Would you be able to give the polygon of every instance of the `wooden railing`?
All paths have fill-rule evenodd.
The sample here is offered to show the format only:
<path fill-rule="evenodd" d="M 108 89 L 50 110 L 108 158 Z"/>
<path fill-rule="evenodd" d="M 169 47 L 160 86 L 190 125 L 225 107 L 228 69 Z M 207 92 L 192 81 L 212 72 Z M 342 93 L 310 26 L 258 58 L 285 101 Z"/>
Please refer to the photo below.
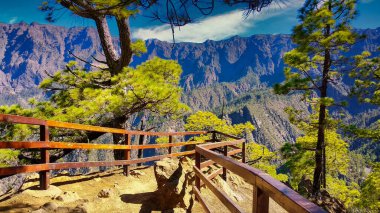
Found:
<path fill-rule="evenodd" d="M 0 168 L 0 177 L 8 176 L 21 173 L 35 172 L 39 172 L 40 176 L 40 188 L 47 189 L 49 185 L 49 180 L 50 170 L 56 170 L 74 168 L 108 166 L 116 166 L 123 165 L 125 175 L 129 174 L 129 165 L 159 160 L 168 157 L 173 157 L 190 155 L 194 155 L 195 151 L 194 149 L 187 151 L 172 153 L 172 147 L 176 147 L 183 146 L 200 144 L 205 142 L 190 141 L 188 142 L 179 142 L 173 143 L 173 137 L 178 136 L 185 136 L 212 133 L 214 138 L 216 133 L 205 131 L 181 132 L 156 132 L 134 131 L 113 128 L 85 125 L 72 123 L 53 121 L 13 115 L 0 114 L 0 122 L 19 124 L 35 125 L 39 126 L 40 132 L 40 137 L 39 141 L 0 141 L 0 149 L 39 149 L 41 158 L 39 164 L 35 164 Z M 124 150 L 124 160 L 117 160 L 108 162 L 102 161 L 78 162 L 51 163 L 49 153 L 50 149 L 94 149 L 117 150 Z M 83 143 L 50 141 L 50 128 L 59 128 L 106 133 L 120 134 L 125 137 L 125 141 L 124 145 L 105 144 L 95 144 Z M 169 136 L 169 143 L 162 144 L 131 145 L 131 138 L 133 135 L 146 136 Z M 130 151 L 134 150 L 153 149 L 168 148 L 168 154 L 135 159 L 131 159 Z M 234 155 L 243 151 L 241 149 L 229 154 Z"/>
<path fill-rule="evenodd" d="M 40 188 L 45 189 L 49 188 L 50 170 L 57 170 L 73 168 L 109 166 L 123 166 L 125 176 L 129 174 L 129 165 L 159 160 L 168 157 L 173 157 L 195 155 L 196 164 L 194 168 L 196 179 L 194 190 L 195 195 L 207 212 L 212 212 L 201 194 L 201 186 L 204 185 L 210 189 L 222 202 L 232 212 L 244 212 L 241 208 L 232 202 L 225 193 L 216 187 L 211 180 L 221 173 L 223 180 L 227 180 L 227 169 L 243 178 L 254 186 L 254 196 L 253 212 L 268 212 L 269 204 L 269 196 L 286 210 L 290 212 L 325 212 L 321 208 L 304 198 L 282 183 L 274 179 L 267 174 L 245 164 L 246 159 L 245 152 L 245 140 L 235 136 L 216 131 L 171 132 L 154 132 L 136 131 L 63 122 L 53 121 L 13 115 L 0 114 L 0 122 L 19 124 L 35 125 L 39 126 L 40 137 L 39 141 L 0 141 L 0 149 L 37 149 L 40 153 L 40 164 L 34 164 L 0 168 L 0 177 L 8 176 L 21 173 L 35 172 L 39 172 L 40 176 Z M 124 160 L 106 161 L 72 162 L 56 163 L 50 163 L 49 149 L 94 149 L 117 150 L 124 150 Z M 60 142 L 50 141 L 50 128 L 58 128 L 107 133 L 120 134 L 125 137 L 124 145 L 108 144 L 97 144 L 66 142 Z M 134 135 L 147 136 L 169 136 L 169 143 L 165 144 L 157 144 L 131 145 L 131 137 Z M 158 148 L 168 148 L 168 154 L 153 156 L 143 158 L 131 159 L 130 150 L 156 149 Z M 205 134 L 212 133 L 212 140 L 203 142 L 194 141 L 173 143 L 173 137 Z M 202 169 L 213 164 L 220 164 L 222 168 L 207 176 L 203 174 Z M 195 149 L 187 151 L 172 153 L 171 147 L 186 146 L 189 145 L 196 145 Z M 230 138 L 230 140 L 222 141 L 216 137 L 218 135 L 223 138 Z M 241 163 L 232 159 L 230 156 L 241 159 Z M 201 162 L 201 156 L 209 160 Z M 240 153 L 242 156 L 235 156 Z"/>
<path fill-rule="evenodd" d="M 231 141 L 212 143 L 197 145 L 195 149 L 195 162 L 194 171 L 196 175 L 194 190 L 193 190 L 196 197 L 203 207 L 206 212 L 216 212 L 211 210 L 210 206 L 201 194 L 201 186 L 204 185 L 232 212 L 244 212 L 244 210 L 233 202 L 227 195 L 227 194 L 217 187 L 211 180 L 219 174 L 220 174 L 219 170 L 212 174 L 206 176 L 202 171 L 203 168 L 215 163 L 221 165 L 223 170 L 222 178 L 226 181 L 227 169 L 241 177 L 253 186 L 253 201 L 252 212 L 257 213 L 265 213 L 269 211 L 269 198 L 272 199 L 289 212 L 325 212 L 323 209 L 303 197 L 284 184 L 265 173 L 246 164 L 236 161 L 229 157 L 227 149 L 241 143 L 245 144 L 243 140 L 233 136 L 218 132 L 215 132 L 234 139 L 234 141 Z M 223 148 L 224 152 L 220 154 L 212 150 Z M 203 158 L 209 159 L 201 163 Z"/>

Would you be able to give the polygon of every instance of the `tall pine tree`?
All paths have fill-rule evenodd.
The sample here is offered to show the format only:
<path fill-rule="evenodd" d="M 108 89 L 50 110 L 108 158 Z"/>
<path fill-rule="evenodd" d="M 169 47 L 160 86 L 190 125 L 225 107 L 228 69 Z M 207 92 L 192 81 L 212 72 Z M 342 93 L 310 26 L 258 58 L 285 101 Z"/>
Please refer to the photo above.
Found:
<path fill-rule="evenodd" d="M 306 97 L 317 94 L 319 96 L 318 105 L 317 140 L 315 151 L 315 165 L 313 179 L 313 194 L 317 194 L 320 190 L 321 186 L 326 187 L 326 180 L 325 137 L 327 108 L 335 104 L 334 100 L 328 94 L 329 88 L 332 84 L 336 83 L 343 74 L 342 68 L 348 59 L 343 56 L 345 51 L 348 51 L 350 46 L 355 42 L 357 36 L 352 30 L 350 23 L 355 16 L 356 12 L 355 8 L 356 0 L 307 0 L 300 12 L 299 18 L 301 23 L 293 29 L 292 40 L 298 47 L 285 54 L 284 59 L 287 66 L 284 71 L 286 80 L 281 84 L 276 84 L 274 88 L 276 93 L 281 94 L 287 94 L 293 91 L 303 91 Z"/>

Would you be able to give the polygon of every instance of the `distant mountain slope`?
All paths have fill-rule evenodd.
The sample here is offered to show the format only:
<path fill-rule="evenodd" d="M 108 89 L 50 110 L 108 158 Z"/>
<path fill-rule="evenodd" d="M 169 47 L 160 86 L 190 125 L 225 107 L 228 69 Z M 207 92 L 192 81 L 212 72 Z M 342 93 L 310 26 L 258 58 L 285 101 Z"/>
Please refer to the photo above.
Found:
<path fill-rule="evenodd" d="M 284 79 L 283 72 L 284 65 L 282 58 L 285 53 L 294 47 L 289 35 L 254 35 L 244 38 L 236 36 L 222 41 L 207 41 L 203 43 L 178 43 L 174 45 L 170 43 L 157 40 L 151 40 L 145 41 L 149 52 L 133 60 L 132 65 L 135 66 L 146 60 L 155 56 L 163 58 L 176 60 L 182 65 L 183 71 L 181 82 L 185 92 L 183 101 L 195 110 L 210 110 L 220 114 L 222 102 L 226 102 L 226 111 L 233 123 L 245 121 L 252 121 L 258 129 L 254 135 L 255 140 L 274 149 L 278 148 L 284 141 L 293 141 L 297 134 L 297 130 L 291 126 L 283 110 L 284 105 L 293 105 L 300 108 L 307 109 L 307 105 L 300 102 L 298 96 L 276 96 L 271 93 L 269 88 L 275 83 L 280 82 Z M 25 104 L 28 98 L 36 96 L 42 98 L 42 92 L 36 88 L 42 79 L 62 68 L 69 61 L 75 59 L 70 52 L 86 60 L 92 61 L 91 55 L 101 59 L 102 55 L 96 30 L 92 28 L 68 28 L 46 25 L 21 23 L 12 25 L 6 24 L 0 24 L 0 104 Z M 375 52 L 380 45 L 380 29 L 358 30 L 367 35 L 366 39 L 355 44 L 349 55 L 357 54 L 364 50 Z M 352 79 L 345 78 L 330 91 L 336 99 L 346 99 L 348 85 L 352 84 Z M 370 107 L 359 105 L 350 99 L 349 113 L 364 113 Z M 79 63 L 89 69 L 88 65 Z"/>
<path fill-rule="evenodd" d="M 96 30 L 91 28 L 68 28 L 46 25 L 21 23 L 12 25 L 6 24 L 0 24 L 0 103 L 24 103 L 26 98 L 42 94 L 36 88 L 43 78 L 48 77 L 47 73 L 51 74 L 62 68 L 66 63 L 75 58 L 68 52 L 71 51 L 82 58 L 89 58 L 90 55 L 101 56 L 100 46 L 97 35 Z"/>

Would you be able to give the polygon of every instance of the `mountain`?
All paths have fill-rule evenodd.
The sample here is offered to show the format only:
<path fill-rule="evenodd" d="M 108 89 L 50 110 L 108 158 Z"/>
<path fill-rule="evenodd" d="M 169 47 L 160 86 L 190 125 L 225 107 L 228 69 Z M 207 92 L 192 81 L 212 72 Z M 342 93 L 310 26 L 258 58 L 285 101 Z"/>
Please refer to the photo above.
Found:
<path fill-rule="evenodd" d="M 78 57 L 88 58 L 92 55 L 101 56 L 101 50 L 96 30 L 92 28 L 67 28 L 47 25 L 19 23 L 14 25 L 6 24 L 0 24 L 0 103 L 5 104 L 12 104 L 17 103 L 22 104 L 26 104 L 26 99 L 35 96 L 42 97 L 41 91 L 37 90 L 37 85 L 45 78 L 64 67 L 67 62 L 76 59 L 68 52 L 73 51 Z"/>
<path fill-rule="evenodd" d="M 207 41 L 203 43 L 180 43 L 174 44 L 157 40 L 146 40 L 148 52 L 140 57 L 135 57 L 131 66 L 135 66 L 146 60 L 155 56 L 163 58 L 177 60 L 181 65 L 183 69 L 181 85 L 184 89 L 183 101 L 195 110 L 209 110 L 221 115 L 223 102 L 224 104 L 223 113 L 234 123 L 250 121 L 258 128 L 253 135 L 255 140 L 273 149 L 279 148 L 284 141 L 293 141 L 299 133 L 289 122 L 283 108 L 288 105 L 307 110 L 309 105 L 299 101 L 300 97 L 296 94 L 289 96 L 276 96 L 271 92 L 270 87 L 284 79 L 283 70 L 284 65 L 282 58 L 285 53 L 294 47 L 289 35 L 254 35 L 250 37 L 240 37 L 236 36 L 222 41 Z M 88 61 L 93 61 L 92 56 L 102 59 L 102 55 L 96 30 L 92 28 L 67 28 L 47 25 L 19 23 L 11 25 L 7 24 L 0 24 L 0 104 L 27 104 L 26 100 L 31 97 L 43 98 L 43 93 L 36 87 L 42 80 L 65 66 L 68 61 L 76 59 L 70 52 L 76 56 Z M 366 50 L 379 54 L 377 48 L 380 44 L 380 28 L 375 29 L 358 30 L 358 32 L 367 35 L 365 39 L 355 44 L 352 50 L 346 54 L 353 55 Z M 345 78 L 330 90 L 334 97 L 341 100 L 347 99 L 348 89 L 353 80 Z M 350 114 L 366 113 L 372 107 L 360 105 L 350 99 L 350 107 L 345 111 Z M 79 64 L 90 69 L 88 64 L 81 62 Z"/>

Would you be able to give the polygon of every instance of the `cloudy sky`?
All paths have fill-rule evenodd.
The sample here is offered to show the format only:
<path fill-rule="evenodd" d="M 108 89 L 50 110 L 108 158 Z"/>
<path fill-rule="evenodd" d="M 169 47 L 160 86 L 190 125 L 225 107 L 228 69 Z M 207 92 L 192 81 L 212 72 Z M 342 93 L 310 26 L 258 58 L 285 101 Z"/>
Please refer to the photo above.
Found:
<path fill-rule="evenodd" d="M 189 42 L 203 42 L 206 40 L 222 40 L 236 35 L 243 36 L 249 36 L 255 34 L 269 34 L 290 33 L 292 28 L 297 22 L 297 11 L 303 4 L 304 0 L 287 0 L 285 4 L 275 0 L 275 3 L 264 9 L 259 13 L 253 13 L 249 16 L 244 18 L 242 8 L 233 7 L 231 8 L 227 7 L 217 10 L 211 15 L 204 17 L 199 17 L 192 23 L 180 28 L 175 28 L 175 35 L 176 41 Z M 40 23 L 47 24 L 44 14 L 38 10 L 38 6 L 41 4 L 42 0 L 14 0 L 1 2 L 0 13 L 0 22 L 13 24 L 23 21 L 29 23 L 35 22 Z M 138 14 L 134 19 L 131 20 L 132 34 L 133 38 L 149 39 L 154 38 L 171 42 L 172 40 L 172 32 L 169 26 L 152 20 Z M 359 0 L 358 9 L 360 14 L 353 24 L 355 28 L 375 28 L 380 27 L 380 0 Z M 95 26 L 91 20 L 84 19 L 71 14 L 70 12 L 64 12 L 59 14 L 59 18 L 56 22 L 51 24 L 68 27 L 81 26 Z M 110 23 L 111 30 L 115 35 L 117 31 L 114 23 Z"/>

